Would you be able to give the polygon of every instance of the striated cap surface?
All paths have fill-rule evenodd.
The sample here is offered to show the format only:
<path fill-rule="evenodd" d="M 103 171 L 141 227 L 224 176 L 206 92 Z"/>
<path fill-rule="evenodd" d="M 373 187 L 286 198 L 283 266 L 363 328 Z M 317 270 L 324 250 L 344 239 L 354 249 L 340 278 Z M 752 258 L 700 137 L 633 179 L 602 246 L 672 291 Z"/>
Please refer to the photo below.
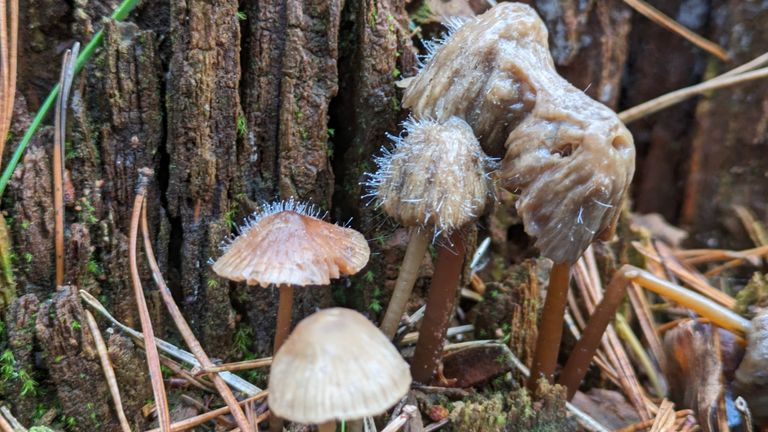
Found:
<path fill-rule="evenodd" d="M 357 419 L 382 413 L 398 402 L 408 391 L 411 381 L 409 367 L 392 344 L 377 327 L 356 311 L 340 308 L 323 309 L 301 321 L 275 356 L 270 371 L 268 401 L 270 410 L 280 417 L 299 423 L 316 424 L 332 420 Z"/>
<path fill-rule="evenodd" d="M 266 287 L 271 284 L 310 285 L 328 285 L 331 279 L 356 273 L 366 265 L 371 251 L 363 235 L 354 230 L 328 223 L 302 212 L 303 207 L 289 203 L 287 210 L 281 203 L 281 211 L 273 212 L 269 210 L 251 217 L 241 234 L 232 240 L 225 252 L 213 265 L 213 269 L 219 276 L 235 281 L 244 281 L 248 284 Z"/>
<path fill-rule="evenodd" d="M 380 169 L 374 174 L 369 176 L 368 186 L 378 205 L 389 215 L 405 226 L 432 226 L 437 231 L 450 231 L 463 225 L 481 214 L 491 191 L 491 184 L 487 171 L 493 163 L 483 152 L 470 126 L 458 117 L 452 117 L 442 122 L 431 120 L 410 120 L 404 123 L 406 136 L 394 138 L 395 148 L 376 159 Z"/>

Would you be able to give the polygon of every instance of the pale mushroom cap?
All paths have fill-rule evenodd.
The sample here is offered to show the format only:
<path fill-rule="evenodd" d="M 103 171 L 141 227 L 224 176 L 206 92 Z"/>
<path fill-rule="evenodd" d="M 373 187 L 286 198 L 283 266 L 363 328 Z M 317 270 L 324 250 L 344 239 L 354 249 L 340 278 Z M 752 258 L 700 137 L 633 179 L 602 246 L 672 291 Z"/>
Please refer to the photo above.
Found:
<path fill-rule="evenodd" d="M 318 424 L 333 420 L 357 419 L 382 413 L 394 405 L 407 393 L 412 381 L 408 366 L 396 349 L 377 327 L 356 311 L 340 308 L 332 308 L 319 311 L 300 322 L 275 356 L 271 368 L 269 383 L 269 408 L 275 415 L 296 422 L 307 424 Z"/>
<path fill-rule="evenodd" d="M 438 231 L 451 231 L 479 216 L 483 211 L 491 191 L 491 183 L 487 173 L 493 162 L 483 152 L 470 126 L 458 117 L 452 117 L 443 122 L 428 120 L 411 120 L 404 123 L 406 136 L 395 138 L 395 148 L 376 159 L 380 169 L 371 176 L 368 185 L 379 206 L 389 215 L 405 226 L 432 226 Z"/>
<path fill-rule="evenodd" d="M 219 276 L 235 281 L 244 281 L 251 285 L 259 285 L 266 287 L 272 284 L 286 284 L 299 286 L 312 285 L 328 285 L 331 279 L 354 274 L 364 267 L 369 259 L 370 249 L 363 235 L 352 229 L 340 227 L 294 210 L 284 210 L 275 213 L 258 216 L 252 220 L 242 234 L 233 240 L 224 253 L 213 265 L 213 269 Z"/>

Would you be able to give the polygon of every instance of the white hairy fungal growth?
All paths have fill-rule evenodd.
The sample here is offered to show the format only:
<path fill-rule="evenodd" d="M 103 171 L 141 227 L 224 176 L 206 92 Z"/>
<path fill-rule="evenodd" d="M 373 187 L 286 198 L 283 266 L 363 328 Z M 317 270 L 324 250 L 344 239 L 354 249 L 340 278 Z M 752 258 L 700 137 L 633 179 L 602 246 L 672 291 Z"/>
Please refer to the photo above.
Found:
<path fill-rule="evenodd" d="M 404 124 L 404 133 L 399 136 L 390 136 L 395 146 L 391 149 L 382 148 L 382 155 L 375 159 L 379 171 L 367 175 L 368 196 L 389 215 L 405 226 L 424 227 L 433 227 L 436 233 L 449 232 L 478 217 L 483 211 L 492 189 L 489 172 L 494 166 L 495 162 L 484 154 L 470 126 L 459 118 L 453 117 L 441 123 L 433 120 L 407 120 Z"/>

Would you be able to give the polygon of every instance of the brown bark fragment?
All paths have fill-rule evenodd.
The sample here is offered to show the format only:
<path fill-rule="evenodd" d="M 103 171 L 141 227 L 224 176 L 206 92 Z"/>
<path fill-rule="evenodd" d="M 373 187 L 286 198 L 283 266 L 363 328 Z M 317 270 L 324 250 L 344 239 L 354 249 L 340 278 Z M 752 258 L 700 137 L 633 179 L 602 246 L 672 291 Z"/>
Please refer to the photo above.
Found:
<path fill-rule="evenodd" d="M 54 384 L 62 409 L 62 414 L 75 419 L 76 423 L 72 429 L 78 431 L 117 430 L 119 427 L 109 405 L 111 398 L 102 371 L 92 338 L 84 322 L 83 310 L 76 287 L 65 286 L 55 293 L 52 298 L 41 305 L 36 320 L 36 335 L 44 354 L 51 380 Z"/>
<path fill-rule="evenodd" d="M 234 314 L 230 305 L 228 284 L 216 276 L 206 264 L 209 258 L 217 254 L 217 245 L 230 229 L 225 220 L 230 209 L 230 190 L 236 173 L 238 93 L 240 74 L 239 52 L 240 34 L 237 16 L 238 2 L 230 0 L 213 3 L 200 0 L 173 2 L 171 9 L 172 56 L 169 67 L 168 94 L 168 132 L 167 147 L 170 157 L 168 194 L 168 209 L 172 222 L 172 233 L 180 237 L 180 245 L 169 253 L 180 266 L 180 286 L 184 296 L 183 307 L 189 322 L 214 356 L 223 354 L 229 349 L 231 334 L 234 329 Z"/>
<path fill-rule="evenodd" d="M 346 304 L 376 315 L 379 307 L 386 305 L 397 275 L 397 269 L 402 260 L 407 242 L 401 241 L 387 242 L 388 238 L 396 235 L 393 225 L 384 223 L 382 211 L 367 206 L 367 200 L 361 197 L 367 193 L 360 183 L 364 180 L 364 173 L 376 170 L 371 158 L 383 146 L 391 146 L 385 133 L 398 134 L 398 122 L 402 119 L 399 100 L 403 93 L 395 88 L 395 82 L 402 77 L 415 74 L 416 60 L 408 29 L 408 20 L 404 2 L 394 0 L 380 1 L 348 1 L 341 27 L 339 70 L 339 95 L 334 102 L 332 115 L 334 155 L 334 169 L 338 179 L 334 195 L 334 204 L 339 215 L 352 219 L 353 225 L 371 239 L 371 260 L 362 274 L 352 278 L 352 288 L 343 290 Z"/>
<path fill-rule="evenodd" d="M 134 344 L 129 338 L 121 334 L 117 333 L 109 337 L 107 342 L 110 359 L 112 361 L 121 395 L 122 405 L 128 419 L 134 425 L 139 425 L 136 430 L 146 430 L 146 421 L 142 415 L 142 408 L 148 399 L 152 398 L 152 392 L 144 354 Z"/>
<path fill-rule="evenodd" d="M 39 306 L 39 299 L 33 294 L 26 294 L 12 302 L 4 317 L 6 326 L 8 348 L 13 355 L 14 362 L 13 366 L 15 375 L 24 370 L 33 379 L 35 378 L 34 355 L 35 334 L 34 329 L 35 321 Z M 35 411 L 37 403 L 34 392 L 22 396 L 23 386 L 22 380 L 17 377 L 3 383 L 3 397 L 12 401 L 11 408 L 19 421 L 27 423 Z"/>

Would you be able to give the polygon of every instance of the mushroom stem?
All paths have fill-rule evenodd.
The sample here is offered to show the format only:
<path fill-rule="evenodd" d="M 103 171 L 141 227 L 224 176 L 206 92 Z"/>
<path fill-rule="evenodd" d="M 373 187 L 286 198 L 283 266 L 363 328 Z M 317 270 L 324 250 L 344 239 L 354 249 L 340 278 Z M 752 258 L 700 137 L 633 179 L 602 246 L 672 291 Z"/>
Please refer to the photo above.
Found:
<path fill-rule="evenodd" d="M 537 341 L 530 374 L 527 386 L 531 391 L 536 391 L 538 379 L 542 376 L 551 383 L 553 380 L 561 341 L 563 324 L 569 284 L 570 264 L 564 263 L 554 263 L 550 273 L 550 280 L 545 301 L 542 312 Z"/>
<path fill-rule="evenodd" d="M 363 432 L 364 428 L 363 426 L 364 424 L 364 419 L 356 419 L 354 420 L 347 420 L 346 423 L 346 432 Z"/>
<path fill-rule="evenodd" d="M 332 420 L 318 425 L 317 424 L 318 432 L 335 432 L 336 430 L 336 420 Z"/>
<path fill-rule="evenodd" d="M 628 271 L 627 267 L 623 267 L 615 273 L 605 291 L 604 296 L 593 312 L 580 338 L 576 344 L 562 371 L 558 383 L 567 388 L 567 401 L 572 398 L 579 386 L 586 373 L 608 325 L 612 321 L 621 302 L 624 297 L 629 282 L 627 278 L 637 273 Z"/>
<path fill-rule="evenodd" d="M 382 331 L 389 339 L 393 338 L 397 330 L 408 300 L 409 300 L 412 290 L 419 273 L 419 269 L 428 247 L 430 236 L 429 230 L 422 228 L 412 228 L 410 241 L 407 247 L 406 253 L 400 268 L 396 284 L 380 327 Z"/>
<path fill-rule="evenodd" d="M 443 345 L 446 332 L 455 308 L 458 287 L 466 251 L 462 230 L 456 230 L 451 233 L 449 240 L 454 246 L 439 246 L 434 273 L 428 295 L 425 314 L 419 332 L 419 336 L 411 366 L 411 373 L 415 381 L 424 384 L 429 384 L 437 368 L 442 355 Z"/>
<path fill-rule="evenodd" d="M 279 288 L 279 301 L 276 332 L 274 341 L 273 354 L 275 354 L 289 335 L 291 327 L 292 307 L 293 303 L 294 289 L 292 285 L 281 285 Z"/>
<path fill-rule="evenodd" d="M 294 292 L 294 287 L 289 284 L 284 284 L 279 287 L 279 300 L 277 321 L 276 330 L 273 348 L 273 355 L 276 354 L 289 335 L 291 328 L 292 309 Z M 283 429 L 283 420 L 275 415 L 270 415 L 270 432 L 281 432 Z"/>

